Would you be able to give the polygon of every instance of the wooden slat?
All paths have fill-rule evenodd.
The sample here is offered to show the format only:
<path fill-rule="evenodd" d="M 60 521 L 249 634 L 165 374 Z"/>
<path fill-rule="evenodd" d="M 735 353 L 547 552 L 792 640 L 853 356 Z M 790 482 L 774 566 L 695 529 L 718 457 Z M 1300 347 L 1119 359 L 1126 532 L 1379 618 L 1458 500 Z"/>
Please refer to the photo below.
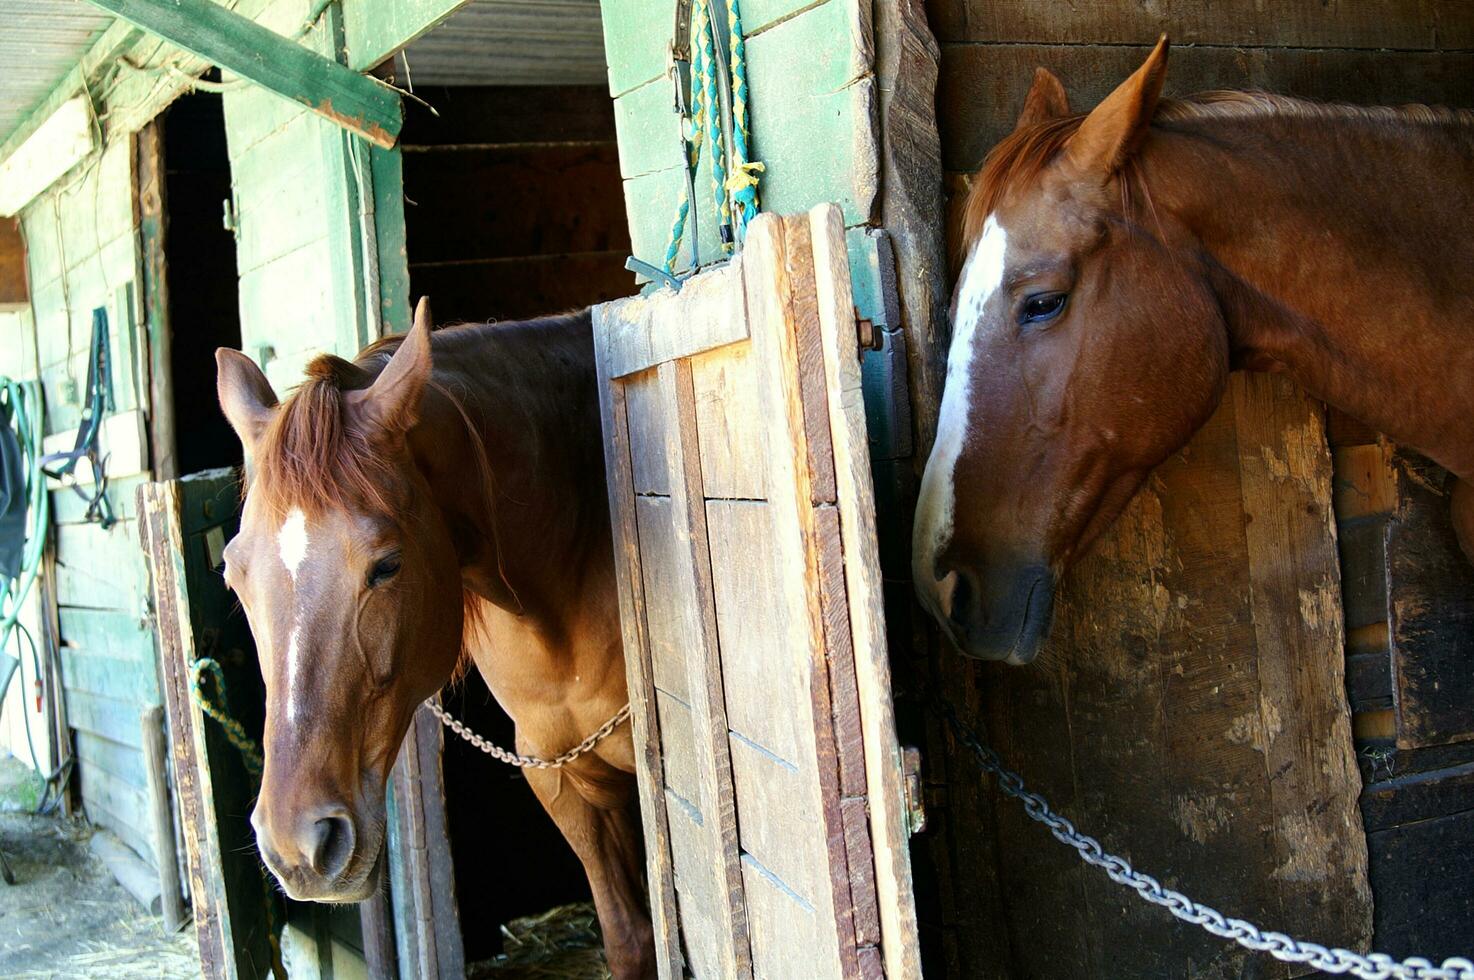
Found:
<path fill-rule="evenodd" d="M 674 508 L 669 497 L 639 497 L 634 507 L 638 528 L 638 542 L 641 558 L 642 586 L 645 597 L 646 634 L 653 686 L 690 706 L 691 671 L 688 664 L 691 653 L 696 647 L 700 625 L 692 621 L 682 600 L 688 596 L 679 588 L 679 578 L 684 571 L 679 554 L 681 544 L 674 523 Z"/>
<path fill-rule="evenodd" d="M 322 56 L 223 6 L 204 0 L 88 0 L 95 5 L 166 40 L 181 49 L 251 81 L 285 99 L 301 104 L 320 116 L 379 146 L 392 147 L 403 122 L 399 97 L 394 90 Z"/>
<path fill-rule="evenodd" d="M 833 207 L 818 206 L 810 213 L 825 377 L 837 499 L 842 517 L 840 528 L 844 554 L 844 585 L 848 599 L 849 623 L 862 730 L 872 857 L 886 973 L 892 977 L 919 977 L 921 972 L 903 787 L 892 700 L 882 584 L 859 361 L 852 346 L 850 288 L 841 217 Z M 857 939 L 864 932 L 857 917 Z"/>
<path fill-rule="evenodd" d="M 1474 569 L 1455 538 L 1449 504 L 1455 477 L 1419 455 L 1399 450 L 1393 460 L 1397 476 L 1397 509 L 1387 531 L 1387 585 L 1398 746 L 1407 748 L 1474 740 L 1474 585 Z"/>
<path fill-rule="evenodd" d="M 661 290 L 646 296 L 633 297 L 620 303 L 618 317 L 607 321 L 611 376 L 618 378 L 673 360 L 745 339 L 747 335 L 747 322 L 743 316 L 738 288 L 740 266 L 735 263 L 687 281 L 679 293 Z"/>
<path fill-rule="evenodd" d="M 857 970 L 852 911 L 849 904 L 843 825 L 838 796 L 838 776 L 829 695 L 815 540 L 814 487 L 810 466 L 799 359 L 799 342 L 804 320 L 815 319 L 813 267 L 807 219 L 762 214 L 748 227 L 743 278 L 754 350 L 770 398 L 764 415 L 771 420 L 768 463 L 772 490 L 770 504 L 774 532 L 769 557 L 786 608 L 770 639 L 796 667 L 801 695 L 787 709 L 797 715 L 799 740 L 795 762 L 807 776 L 808 807 L 816 837 L 807 842 L 822 849 L 831 869 L 830 887 L 810 896 L 828 940 L 817 949 L 811 965 L 817 975 L 847 975 Z"/>
<path fill-rule="evenodd" d="M 678 976 L 685 968 L 681 950 L 671 853 L 671 840 L 660 749 L 660 728 L 646 627 L 642 572 L 629 441 L 630 430 L 624 384 L 613 383 L 608 367 L 607 337 L 608 307 L 594 308 L 596 366 L 599 378 L 601 424 L 605 435 L 606 473 L 613 530 L 615 566 L 629 697 L 632 706 L 631 727 L 645 847 L 652 926 L 658 970 L 662 978 Z"/>
<path fill-rule="evenodd" d="M 762 409 L 766 398 L 748 345 L 733 345 L 728 348 L 702 353 L 691 358 L 704 491 L 707 498 L 764 499 L 768 496 L 767 471 L 760 463 L 768 455 L 766 427 Z"/>
<path fill-rule="evenodd" d="M 671 390 L 676 408 L 675 427 L 665 433 L 665 452 L 671 489 L 672 522 L 679 531 L 681 573 L 670 582 L 691 621 L 692 646 L 687 652 L 687 686 L 692 712 L 692 728 L 701 793 L 695 803 L 700 809 L 706 841 L 704 859 L 709 865 L 711 893 L 701 897 L 712 911 L 720 945 L 716 952 L 723 976 L 750 977 L 752 969 L 747 920 L 738 857 L 738 836 L 712 580 L 711 558 L 707 545 L 707 523 L 701 484 L 692 383 L 689 364 L 665 362 L 658 369 L 659 384 Z"/>
<path fill-rule="evenodd" d="M 1359 824 L 1359 785 L 1344 678 L 1344 636 L 1331 487 L 1331 461 L 1324 435 L 1323 408 L 1281 376 L 1245 373 L 1230 388 L 1240 449 L 1240 476 L 1256 647 L 1259 651 L 1260 712 L 1264 720 L 1264 763 L 1270 773 L 1270 804 L 1280 822 L 1274 835 L 1281 904 L 1290 909 L 1319 908 L 1319 928 L 1357 942 L 1369 942 L 1372 905 L 1364 838 L 1346 830 Z M 1338 902 L 1327 905 L 1322 901 L 1329 881 L 1338 889 Z M 1307 812 L 1306 801 L 1315 801 L 1316 809 Z"/>
<path fill-rule="evenodd" d="M 763 502 L 713 500 L 706 503 L 718 627 L 721 636 L 723 684 L 727 695 L 727 719 L 731 730 L 794 765 L 802 759 L 809 745 L 801 730 L 808 720 L 793 710 L 807 698 L 808 670 L 800 651 L 784 645 L 793 615 L 770 553 L 778 534 L 771 505 Z"/>

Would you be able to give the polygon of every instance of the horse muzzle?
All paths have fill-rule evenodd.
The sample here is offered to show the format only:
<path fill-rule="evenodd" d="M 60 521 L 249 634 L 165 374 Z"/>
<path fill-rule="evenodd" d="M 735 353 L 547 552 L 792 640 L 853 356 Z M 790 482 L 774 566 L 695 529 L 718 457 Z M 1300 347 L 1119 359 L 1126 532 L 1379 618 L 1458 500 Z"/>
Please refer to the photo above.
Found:
<path fill-rule="evenodd" d="M 381 846 L 380 834 L 367 834 L 364 828 L 382 827 L 382 821 L 363 820 L 341 805 L 301 808 L 273 814 L 260 801 L 251 816 L 261 856 L 288 896 L 296 900 L 331 903 L 363 901 L 378 889 L 381 862 L 377 860 Z"/>
<path fill-rule="evenodd" d="M 950 568 L 939 578 L 938 602 L 933 611 L 942 627 L 960 651 L 975 659 L 1006 662 L 1013 665 L 1025 665 L 1034 660 L 1048 635 L 1053 613 L 1055 582 L 1052 572 L 1045 566 L 1030 565 L 1019 568 L 979 570 L 967 568 Z"/>

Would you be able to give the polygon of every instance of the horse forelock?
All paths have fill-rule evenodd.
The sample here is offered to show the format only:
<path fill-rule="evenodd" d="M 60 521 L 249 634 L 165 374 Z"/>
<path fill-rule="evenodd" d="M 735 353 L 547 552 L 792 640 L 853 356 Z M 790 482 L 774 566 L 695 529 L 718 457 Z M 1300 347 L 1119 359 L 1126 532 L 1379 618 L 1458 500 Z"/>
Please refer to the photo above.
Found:
<path fill-rule="evenodd" d="M 273 514 L 283 515 L 296 506 L 313 516 L 335 508 L 356 507 L 387 518 L 394 514 L 394 464 L 382 441 L 348 422 L 345 411 L 347 392 L 363 388 L 372 381 L 372 373 L 362 366 L 331 355 L 320 355 L 308 365 L 304 382 L 283 402 L 254 452 L 254 470 L 249 488 Z"/>

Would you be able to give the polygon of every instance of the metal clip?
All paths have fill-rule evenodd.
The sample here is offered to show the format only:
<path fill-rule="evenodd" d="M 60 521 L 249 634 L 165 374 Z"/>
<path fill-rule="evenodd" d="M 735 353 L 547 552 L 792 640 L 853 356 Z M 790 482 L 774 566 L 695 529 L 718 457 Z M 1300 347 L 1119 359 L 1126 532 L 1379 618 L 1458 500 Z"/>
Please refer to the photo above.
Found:
<path fill-rule="evenodd" d="M 901 747 L 902 781 L 908 832 L 913 836 L 925 830 L 927 822 L 924 804 L 921 774 L 921 754 L 919 748 L 912 746 Z"/>
<path fill-rule="evenodd" d="M 680 280 L 658 267 L 631 256 L 626 259 L 625 268 L 630 271 L 654 281 L 660 282 L 675 292 L 679 292 L 682 284 Z"/>

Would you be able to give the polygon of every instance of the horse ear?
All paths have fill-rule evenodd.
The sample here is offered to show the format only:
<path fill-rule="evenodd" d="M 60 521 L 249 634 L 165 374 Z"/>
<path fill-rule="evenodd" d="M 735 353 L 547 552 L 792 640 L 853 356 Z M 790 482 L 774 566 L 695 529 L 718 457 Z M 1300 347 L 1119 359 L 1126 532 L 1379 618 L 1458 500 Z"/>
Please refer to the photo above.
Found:
<path fill-rule="evenodd" d="M 223 347 L 216 350 L 217 376 L 217 395 L 223 412 L 248 453 L 252 451 L 274 414 L 277 398 L 268 380 L 254 361 L 242 352 Z"/>
<path fill-rule="evenodd" d="M 432 327 L 428 297 L 422 297 L 416 309 L 414 324 L 379 376 L 368 389 L 350 394 L 349 399 L 363 421 L 372 426 L 398 433 L 406 432 L 416 423 L 423 390 L 430 377 L 432 365 L 431 344 Z"/>
<path fill-rule="evenodd" d="M 1015 131 L 1070 115 L 1067 93 L 1060 79 L 1047 68 L 1040 66 L 1036 70 L 1032 84 L 1015 127 Z"/>
<path fill-rule="evenodd" d="M 1169 44 L 1166 34 L 1162 35 L 1143 65 L 1090 113 L 1067 145 L 1067 156 L 1086 173 L 1092 172 L 1108 178 L 1116 173 L 1137 149 L 1146 134 L 1155 111 L 1165 77 Z"/>

